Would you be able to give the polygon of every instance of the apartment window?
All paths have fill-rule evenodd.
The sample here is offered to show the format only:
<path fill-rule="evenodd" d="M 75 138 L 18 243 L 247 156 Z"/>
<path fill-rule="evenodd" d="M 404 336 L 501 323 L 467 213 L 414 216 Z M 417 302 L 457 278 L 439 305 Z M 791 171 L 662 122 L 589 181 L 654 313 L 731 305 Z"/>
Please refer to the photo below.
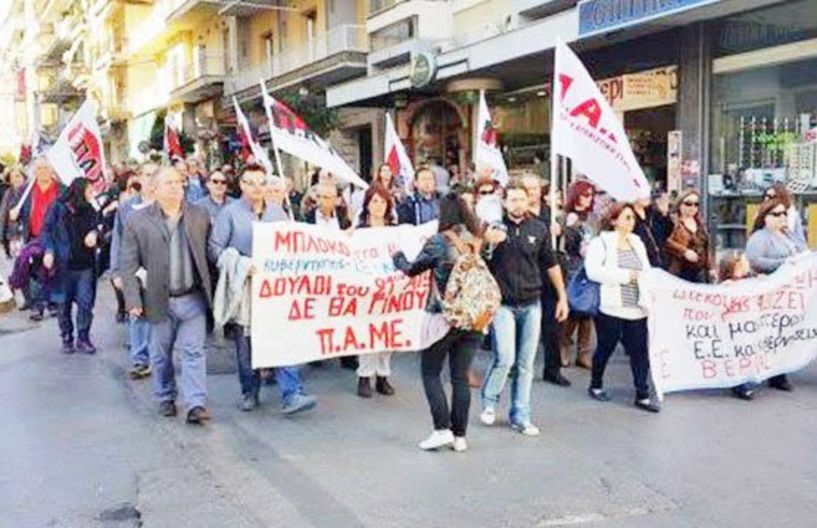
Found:
<path fill-rule="evenodd" d="M 416 32 L 416 17 L 410 17 L 392 24 L 370 34 L 370 49 L 372 52 L 387 48 L 415 38 Z"/>

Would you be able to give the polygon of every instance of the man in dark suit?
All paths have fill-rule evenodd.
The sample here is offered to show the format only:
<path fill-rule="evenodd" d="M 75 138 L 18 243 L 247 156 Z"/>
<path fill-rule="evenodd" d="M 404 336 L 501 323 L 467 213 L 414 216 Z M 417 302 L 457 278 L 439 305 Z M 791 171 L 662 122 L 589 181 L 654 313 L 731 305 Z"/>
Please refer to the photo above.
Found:
<path fill-rule="evenodd" d="M 187 423 L 201 424 L 210 417 L 205 407 L 206 393 L 206 313 L 211 304 L 212 292 L 206 252 L 210 226 L 209 215 L 203 208 L 185 202 L 184 179 L 175 168 L 164 167 L 156 175 L 156 202 L 150 206 L 133 213 L 126 223 L 122 243 L 120 266 L 127 309 L 133 317 L 145 317 L 149 324 L 149 350 L 154 376 L 154 390 L 160 401 L 160 414 L 173 417 L 176 413 L 175 401 L 177 393 L 172 356 L 174 348 L 180 349 L 182 360 L 181 388 L 186 407 Z M 143 288 L 137 276 L 142 275 Z"/>

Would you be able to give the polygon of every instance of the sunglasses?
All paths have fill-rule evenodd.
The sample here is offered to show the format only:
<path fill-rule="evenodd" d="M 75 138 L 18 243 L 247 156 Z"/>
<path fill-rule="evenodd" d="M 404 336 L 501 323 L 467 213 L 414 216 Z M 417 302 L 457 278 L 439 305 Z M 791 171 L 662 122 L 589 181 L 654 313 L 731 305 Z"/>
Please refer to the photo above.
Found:
<path fill-rule="evenodd" d="M 684 200 L 683 205 L 690 207 L 699 207 L 699 202 L 695 201 L 693 202 L 689 201 L 685 201 Z"/>
<path fill-rule="evenodd" d="M 227 185 L 227 184 L 226 180 L 216 179 L 212 179 L 214 180 L 210 180 L 210 183 L 216 185 Z"/>
<path fill-rule="evenodd" d="M 788 212 L 784 211 L 774 211 L 769 213 L 769 216 L 779 217 L 786 216 Z"/>
<path fill-rule="evenodd" d="M 494 191 L 492 190 L 480 190 L 479 193 L 480 195 L 485 196 L 494 194 Z"/>

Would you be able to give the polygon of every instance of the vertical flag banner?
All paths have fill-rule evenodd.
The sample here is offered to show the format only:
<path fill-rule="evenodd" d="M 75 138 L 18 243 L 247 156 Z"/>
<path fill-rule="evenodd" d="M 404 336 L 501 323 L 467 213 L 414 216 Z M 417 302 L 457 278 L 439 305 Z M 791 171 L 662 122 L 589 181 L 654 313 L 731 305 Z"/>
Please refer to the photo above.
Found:
<path fill-rule="evenodd" d="M 61 132 L 56 142 L 47 152 L 46 156 L 61 181 L 66 185 L 70 185 L 75 178 L 86 178 L 98 193 L 105 189 L 106 183 L 104 173 L 105 160 L 101 136 L 96 118 L 96 107 L 90 99 L 86 99 Z"/>
<path fill-rule="evenodd" d="M 345 161 L 331 145 L 308 127 L 301 117 L 290 108 L 270 95 L 262 84 L 262 95 L 265 108 L 269 119 L 270 132 L 275 148 L 279 149 L 312 164 L 327 170 L 342 180 L 365 189 L 368 185 Z"/>
<path fill-rule="evenodd" d="M 394 124 L 389 113 L 386 113 L 385 157 L 386 162 L 390 167 L 398 186 L 403 189 L 406 193 L 410 193 L 412 188 L 415 172 L 410 159 L 407 154 L 405 148 L 397 134 Z"/>
<path fill-rule="evenodd" d="M 168 122 L 167 118 L 165 118 L 164 143 L 164 149 L 169 159 L 178 158 L 184 158 L 184 151 L 178 134 L 174 127 Z"/>
<path fill-rule="evenodd" d="M 616 200 L 631 202 L 641 198 L 649 197 L 650 187 L 633 153 L 621 122 L 580 60 L 564 42 L 557 40 L 554 73 L 553 118 L 551 136 L 551 156 L 561 155 L 571 158 L 575 167 Z"/>
<path fill-rule="evenodd" d="M 274 172 L 271 161 L 266 150 L 261 147 L 254 139 L 249 122 L 240 107 L 235 97 L 233 97 L 233 101 L 239 128 L 239 132 L 242 137 L 242 143 L 248 144 L 251 152 L 257 163 L 263 166 L 267 173 L 267 177 L 275 173 Z"/>
<path fill-rule="evenodd" d="M 474 163 L 478 174 L 482 168 L 489 167 L 493 172 L 493 177 L 504 187 L 508 181 L 508 171 L 500 149 L 498 143 L 498 134 L 493 125 L 485 97 L 484 90 L 481 90 L 478 111 L 478 132 L 477 145 L 475 151 Z"/>

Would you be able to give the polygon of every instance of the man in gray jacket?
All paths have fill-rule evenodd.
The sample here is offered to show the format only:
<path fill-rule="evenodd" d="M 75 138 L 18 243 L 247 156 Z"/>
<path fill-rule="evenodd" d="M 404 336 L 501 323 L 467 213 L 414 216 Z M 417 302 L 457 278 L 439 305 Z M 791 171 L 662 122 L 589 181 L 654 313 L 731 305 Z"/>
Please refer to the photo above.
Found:
<path fill-rule="evenodd" d="M 175 416 L 177 391 L 172 356 L 174 348 L 180 350 L 182 359 L 181 389 L 185 404 L 187 423 L 200 424 L 211 417 L 205 408 L 206 392 L 206 357 L 205 353 L 206 315 L 212 296 L 206 253 L 210 224 L 207 211 L 184 201 L 184 179 L 175 168 L 165 167 L 158 172 L 156 183 L 156 202 L 147 208 L 134 212 L 126 222 L 122 243 L 120 266 L 127 309 L 132 317 L 144 317 L 149 325 L 149 351 L 154 374 L 154 391 L 160 402 L 159 412 L 165 416 Z M 135 273 L 142 267 L 147 271 L 143 289 Z"/>

